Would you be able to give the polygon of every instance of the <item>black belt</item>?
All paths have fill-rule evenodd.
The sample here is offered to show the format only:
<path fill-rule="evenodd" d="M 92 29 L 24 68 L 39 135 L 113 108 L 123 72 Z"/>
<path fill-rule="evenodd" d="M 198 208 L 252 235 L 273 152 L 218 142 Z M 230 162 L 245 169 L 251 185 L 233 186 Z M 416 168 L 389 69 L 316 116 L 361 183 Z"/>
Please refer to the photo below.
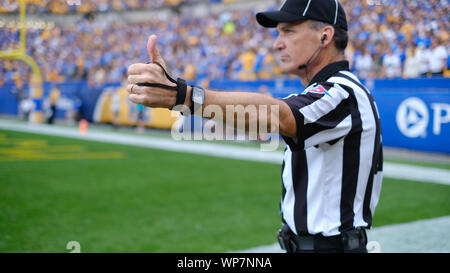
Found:
<path fill-rule="evenodd" d="M 357 228 L 347 231 L 335 236 L 324 236 L 320 234 L 315 235 L 307 234 L 296 235 L 291 231 L 287 225 L 284 225 L 282 229 L 278 233 L 278 241 L 282 249 L 286 250 L 288 253 L 292 253 L 304 251 L 329 251 L 352 252 L 366 252 L 367 236 L 364 228 Z"/>

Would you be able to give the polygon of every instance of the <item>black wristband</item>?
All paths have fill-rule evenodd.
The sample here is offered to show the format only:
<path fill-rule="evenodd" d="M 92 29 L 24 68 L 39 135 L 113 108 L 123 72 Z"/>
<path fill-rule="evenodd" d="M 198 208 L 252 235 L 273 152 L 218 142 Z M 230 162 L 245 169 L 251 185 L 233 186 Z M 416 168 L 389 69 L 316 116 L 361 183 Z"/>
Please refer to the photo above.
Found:
<path fill-rule="evenodd" d="M 185 101 L 186 97 L 187 89 L 187 84 L 185 80 L 181 78 L 178 78 L 177 81 L 177 91 L 176 102 L 174 106 L 174 107 L 177 105 L 183 105 Z M 172 108 L 173 110 L 173 107 Z"/>

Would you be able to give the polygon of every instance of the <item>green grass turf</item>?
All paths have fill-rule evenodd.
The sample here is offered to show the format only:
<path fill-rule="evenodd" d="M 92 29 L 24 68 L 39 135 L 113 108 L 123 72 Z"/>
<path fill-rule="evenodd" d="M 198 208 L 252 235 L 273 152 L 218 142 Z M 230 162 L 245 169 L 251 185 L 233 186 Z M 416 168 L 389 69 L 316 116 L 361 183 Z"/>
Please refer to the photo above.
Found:
<path fill-rule="evenodd" d="M 243 249 L 275 242 L 275 234 L 280 225 L 279 204 L 281 189 L 281 165 L 244 161 L 134 147 L 0 130 L 0 134 L 7 135 L 8 139 L 30 139 L 47 141 L 49 146 L 54 147 L 61 145 L 81 145 L 85 152 L 121 152 L 125 157 L 111 159 L 51 160 L 0 162 L 0 252 L 70 252 L 64 248 L 69 241 L 78 241 L 81 245 L 81 252 L 218 252 Z M 385 179 L 379 204 L 374 219 L 375 226 L 404 222 L 441 216 L 450 214 L 450 187 L 443 185 Z"/>
<path fill-rule="evenodd" d="M 412 221 L 450 215 L 450 186 L 446 185 L 394 179 L 388 178 L 384 178 L 379 202 L 374 215 L 373 226 L 376 227 L 390 224 L 410 222 Z"/>

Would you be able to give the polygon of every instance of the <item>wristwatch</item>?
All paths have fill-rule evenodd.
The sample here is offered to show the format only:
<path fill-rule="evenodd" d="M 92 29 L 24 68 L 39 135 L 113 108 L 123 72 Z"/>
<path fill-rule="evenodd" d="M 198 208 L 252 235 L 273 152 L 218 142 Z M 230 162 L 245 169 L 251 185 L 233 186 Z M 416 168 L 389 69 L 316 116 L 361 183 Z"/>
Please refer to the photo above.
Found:
<path fill-rule="evenodd" d="M 205 92 L 204 88 L 197 86 L 193 86 L 191 97 L 191 104 L 190 108 L 191 114 L 194 114 L 194 110 L 196 110 L 202 107 L 204 103 Z"/>

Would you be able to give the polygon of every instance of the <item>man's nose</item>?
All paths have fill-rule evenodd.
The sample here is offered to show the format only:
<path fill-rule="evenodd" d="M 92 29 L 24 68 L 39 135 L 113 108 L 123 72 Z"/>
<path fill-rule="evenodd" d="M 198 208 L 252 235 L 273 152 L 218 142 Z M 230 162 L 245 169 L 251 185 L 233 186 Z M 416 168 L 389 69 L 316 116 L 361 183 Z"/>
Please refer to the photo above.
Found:
<path fill-rule="evenodd" d="M 284 41 L 283 43 L 282 38 L 281 40 L 279 35 L 274 42 L 273 47 L 273 49 L 278 50 L 280 50 L 284 48 L 285 46 Z"/>

